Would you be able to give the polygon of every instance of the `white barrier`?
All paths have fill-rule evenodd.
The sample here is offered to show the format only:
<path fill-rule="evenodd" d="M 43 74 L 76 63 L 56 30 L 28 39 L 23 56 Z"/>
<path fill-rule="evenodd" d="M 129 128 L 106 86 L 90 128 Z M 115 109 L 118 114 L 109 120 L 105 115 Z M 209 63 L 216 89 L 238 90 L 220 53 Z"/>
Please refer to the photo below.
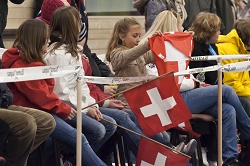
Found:
<path fill-rule="evenodd" d="M 67 74 L 78 72 L 80 68 L 80 66 L 40 66 L 38 67 L 17 68 L 5 69 L 1 69 L 0 72 L 0 83 L 7 82 L 13 82 L 33 80 L 59 77 L 63 76 Z M 249 71 L 250 69 L 250 61 L 243 61 L 245 62 L 240 62 L 224 65 L 225 66 L 220 65 L 216 65 L 208 67 L 202 68 L 196 68 L 185 70 L 178 72 L 174 73 L 175 76 L 182 76 L 184 75 L 205 72 L 220 70 L 224 72 L 232 72 Z M 83 76 L 84 81 L 92 83 L 105 84 L 122 84 L 138 82 L 144 81 L 156 78 L 156 76 L 133 77 L 101 77 L 87 76 Z"/>
<path fill-rule="evenodd" d="M 75 66 L 71 65 L 73 66 L 44 66 L 34 67 L 18 68 L 4 69 L 0 69 L 0 83 L 14 82 L 25 81 L 42 79 L 53 78 L 57 77 L 61 77 L 67 74 L 74 73 L 80 70 L 80 66 Z"/>
<path fill-rule="evenodd" d="M 250 54 L 241 54 L 239 55 L 231 54 L 229 55 L 212 55 L 214 56 L 209 55 L 203 56 L 199 56 L 191 57 L 191 59 L 189 60 L 194 61 L 201 61 L 214 60 L 218 60 L 220 58 L 223 60 L 227 60 L 231 59 L 229 60 L 238 59 L 250 59 Z"/>

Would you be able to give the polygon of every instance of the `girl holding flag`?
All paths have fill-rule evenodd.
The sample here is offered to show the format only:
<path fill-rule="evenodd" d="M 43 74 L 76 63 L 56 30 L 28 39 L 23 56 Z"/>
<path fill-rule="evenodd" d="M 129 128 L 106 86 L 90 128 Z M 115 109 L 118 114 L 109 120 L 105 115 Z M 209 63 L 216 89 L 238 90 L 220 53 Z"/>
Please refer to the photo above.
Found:
<path fill-rule="evenodd" d="M 45 55 L 45 60 L 48 65 L 70 65 L 75 64 L 82 65 L 82 61 L 80 57 L 80 54 L 77 49 L 77 42 L 79 26 L 77 23 L 80 19 L 79 15 L 76 9 L 70 6 L 64 6 L 57 9 L 52 15 L 50 25 L 50 35 L 53 35 L 56 40 L 49 46 L 48 51 Z M 105 104 L 107 108 L 101 106 L 96 103 L 95 99 L 91 96 L 89 88 L 86 82 L 82 80 L 82 104 L 84 104 L 85 109 L 83 110 L 85 114 L 82 115 L 83 121 L 82 125 L 83 129 L 87 132 L 96 125 L 96 123 L 108 124 L 114 126 L 112 123 L 108 123 L 107 120 L 112 122 L 110 119 L 110 117 L 114 119 L 118 124 L 139 134 L 144 135 L 144 134 L 131 117 L 130 110 L 123 111 L 123 103 L 120 109 L 111 108 L 110 104 L 111 106 L 118 100 L 110 100 L 109 104 Z M 55 86 L 53 92 L 58 95 L 60 99 L 67 103 L 74 108 L 76 108 L 77 101 L 76 97 L 76 93 L 77 83 L 75 80 L 77 79 L 78 75 L 72 73 L 59 78 L 55 78 Z M 131 132 L 124 130 L 122 133 L 124 139 L 135 156 L 137 155 L 138 148 L 140 140 L 140 136 Z M 184 146 L 182 142 L 177 149 L 190 155 L 192 154 L 196 146 L 196 141 L 192 140 L 188 146 Z M 168 146 L 173 147 L 170 143 L 158 134 L 154 135 L 151 138 Z M 91 116 L 91 109 L 98 111 L 103 116 L 99 117 Z M 77 120 L 76 118 L 73 118 L 70 123 L 71 125 L 75 125 Z M 81 69 L 79 73 L 78 72 L 79 76 L 85 76 L 85 72 Z M 86 107 L 91 104 L 95 104 L 94 108 L 92 107 Z M 70 35 L 66 32 L 75 32 Z M 73 26 L 65 26 L 67 25 L 71 25 Z M 186 147 L 183 151 L 181 150 Z"/>
<path fill-rule="evenodd" d="M 146 64 L 154 61 L 154 57 L 150 50 L 147 38 L 152 36 L 155 31 L 167 32 L 168 31 L 182 32 L 182 22 L 177 13 L 170 11 L 162 11 L 156 18 L 153 24 L 146 34 L 143 37 L 142 41 L 140 43 L 141 27 L 134 18 L 125 18 L 117 22 L 114 28 L 114 30 L 108 46 L 106 57 L 111 63 L 116 76 L 121 77 L 131 77 L 146 76 Z M 223 133 L 223 160 L 225 166 L 233 164 L 236 165 L 241 165 L 237 159 L 238 154 L 236 132 L 236 122 L 238 127 L 246 139 L 250 139 L 250 121 L 235 92 L 231 87 L 223 85 L 222 90 L 223 106 L 222 115 L 223 119 L 222 123 Z M 203 87 L 199 82 L 194 82 L 193 79 L 189 79 L 194 84 L 189 84 L 185 90 L 181 92 L 181 94 L 191 113 L 196 114 L 200 113 L 209 114 L 216 118 L 218 114 L 217 109 L 217 100 L 218 96 L 217 92 L 218 88 L 216 85 Z M 119 92 L 142 83 L 135 83 L 128 85 L 118 85 L 117 91 Z M 121 95 L 117 97 L 125 102 L 125 98 Z M 150 49 L 154 51 L 155 47 Z M 170 25 L 172 29 L 168 29 Z"/>

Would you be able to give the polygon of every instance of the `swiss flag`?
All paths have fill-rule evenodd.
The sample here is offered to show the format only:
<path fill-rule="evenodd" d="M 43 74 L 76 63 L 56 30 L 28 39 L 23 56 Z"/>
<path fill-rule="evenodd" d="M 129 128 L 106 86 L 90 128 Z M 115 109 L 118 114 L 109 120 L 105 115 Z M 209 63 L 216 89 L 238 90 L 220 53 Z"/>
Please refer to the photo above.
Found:
<path fill-rule="evenodd" d="M 189 160 L 189 158 L 176 153 L 159 144 L 149 140 L 143 137 L 141 137 L 140 141 L 139 148 L 136 161 L 136 165 L 139 166 L 172 166 L 170 165 L 177 166 L 186 166 Z"/>
<path fill-rule="evenodd" d="M 175 83 L 173 74 L 168 74 L 168 75 L 161 77 L 141 85 L 128 91 L 124 92 L 124 95 L 131 109 L 134 113 L 144 133 L 148 136 L 152 136 L 162 131 L 164 131 L 174 127 L 183 122 L 187 121 L 192 117 L 190 112 L 183 99 Z"/>
<path fill-rule="evenodd" d="M 185 70 L 189 67 L 188 66 L 193 48 L 193 39 L 191 34 L 180 32 L 175 32 L 171 33 L 166 33 L 165 32 L 163 36 L 155 36 L 151 38 L 149 38 L 149 43 L 151 51 L 155 54 L 154 55 L 155 63 L 157 67 L 159 76 L 168 72 L 172 71 L 176 72 Z M 184 76 L 180 76 L 175 78 L 176 83 L 179 88 L 181 84 Z"/>

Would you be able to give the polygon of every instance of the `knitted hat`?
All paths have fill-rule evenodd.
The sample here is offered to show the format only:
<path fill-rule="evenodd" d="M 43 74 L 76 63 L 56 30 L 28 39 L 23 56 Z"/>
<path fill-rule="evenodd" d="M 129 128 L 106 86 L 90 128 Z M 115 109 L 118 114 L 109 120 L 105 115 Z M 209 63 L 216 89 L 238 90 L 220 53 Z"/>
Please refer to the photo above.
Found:
<path fill-rule="evenodd" d="M 50 20 L 53 12 L 57 9 L 63 6 L 65 6 L 63 2 L 60 0 L 44 0 L 41 8 L 41 16 L 36 19 L 40 19 L 44 21 L 49 25 L 50 25 Z"/>

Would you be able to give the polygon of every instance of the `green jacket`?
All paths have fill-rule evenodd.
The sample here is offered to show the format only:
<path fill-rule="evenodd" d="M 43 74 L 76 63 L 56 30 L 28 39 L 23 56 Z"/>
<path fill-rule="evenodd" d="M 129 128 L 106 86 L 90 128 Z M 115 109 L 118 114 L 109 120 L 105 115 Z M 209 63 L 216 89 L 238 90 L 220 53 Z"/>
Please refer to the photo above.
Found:
<path fill-rule="evenodd" d="M 6 0 L 0 0 L 0 34 L 2 34 L 6 26 L 7 21 L 8 9 L 8 1 Z M 16 4 L 20 4 L 24 2 L 24 0 L 10 0 L 11 2 Z"/>

